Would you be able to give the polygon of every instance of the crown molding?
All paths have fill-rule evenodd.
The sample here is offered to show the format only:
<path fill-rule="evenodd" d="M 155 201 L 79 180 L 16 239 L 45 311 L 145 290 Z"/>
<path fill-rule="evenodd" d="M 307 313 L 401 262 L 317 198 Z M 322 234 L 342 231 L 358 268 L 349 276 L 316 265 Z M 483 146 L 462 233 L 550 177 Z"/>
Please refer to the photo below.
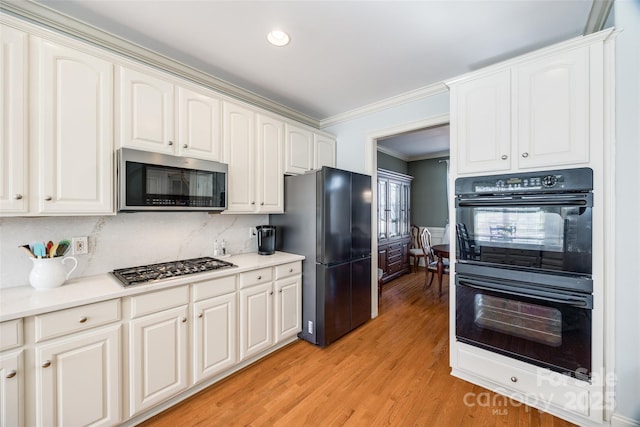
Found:
<path fill-rule="evenodd" d="M 337 124 L 345 122 L 367 115 L 381 111 L 413 101 L 422 99 L 448 91 L 448 87 L 444 83 L 440 82 L 395 96 L 379 101 L 364 106 L 344 113 L 320 120 L 320 129 L 325 128 Z"/>
<path fill-rule="evenodd" d="M 377 146 L 376 150 L 392 157 L 397 158 L 401 160 L 406 162 L 409 161 L 409 157 L 401 153 L 389 148 L 381 146 Z"/>
<path fill-rule="evenodd" d="M 28 0 L 0 0 L 0 11 L 7 14 L 63 34 L 120 55 L 128 59 L 147 65 L 208 88 L 236 99 L 318 129 L 321 123 L 316 119 L 250 91 L 201 71 L 163 55 L 71 17 L 58 12 L 41 4 Z"/>

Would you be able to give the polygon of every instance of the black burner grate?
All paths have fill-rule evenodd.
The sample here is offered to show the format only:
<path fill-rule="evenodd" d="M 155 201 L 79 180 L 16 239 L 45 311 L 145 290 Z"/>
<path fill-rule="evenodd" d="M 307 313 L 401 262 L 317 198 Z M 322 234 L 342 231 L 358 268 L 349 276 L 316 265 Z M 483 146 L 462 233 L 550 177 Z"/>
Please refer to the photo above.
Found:
<path fill-rule="evenodd" d="M 235 265 L 229 262 L 209 257 L 196 258 L 141 266 L 113 270 L 113 274 L 125 287 L 148 283 L 154 281 L 220 269 L 224 268 L 235 267 Z"/>

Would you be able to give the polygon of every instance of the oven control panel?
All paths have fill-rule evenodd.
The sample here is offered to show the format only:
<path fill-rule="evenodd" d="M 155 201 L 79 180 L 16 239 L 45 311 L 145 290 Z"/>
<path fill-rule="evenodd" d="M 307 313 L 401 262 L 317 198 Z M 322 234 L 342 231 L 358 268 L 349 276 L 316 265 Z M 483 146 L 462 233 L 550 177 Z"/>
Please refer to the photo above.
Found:
<path fill-rule="evenodd" d="M 491 177 L 486 177 L 479 181 L 475 181 L 473 187 L 473 192 L 498 192 L 521 191 L 543 191 L 549 189 L 562 189 L 564 186 L 564 177 L 560 174 L 547 174 L 545 175 L 522 177 L 515 176 L 513 177 L 499 177 L 496 179 L 487 180 Z"/>
<path fill-rule="evenodd" d="M 591 191 L 593 187 L 593 171 L 587 168 L 571 169 L 535 172 L 514 174 L 457 178 L 456 183 L 456 194 L 469 194 L 488 193 L 492 194 L 507 193 L 536 193 L 578 191 Z"/>

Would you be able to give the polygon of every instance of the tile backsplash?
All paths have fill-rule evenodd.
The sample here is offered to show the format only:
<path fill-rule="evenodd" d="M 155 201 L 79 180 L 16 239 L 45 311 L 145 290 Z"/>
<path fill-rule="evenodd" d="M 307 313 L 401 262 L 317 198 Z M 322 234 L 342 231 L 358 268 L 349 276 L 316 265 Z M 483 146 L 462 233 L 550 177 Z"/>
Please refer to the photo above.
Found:
<path fill-rule="evenodd" d="M 71 278 L 107 273 L 114 269 L 203 256 L 213 256 L 214 240 L 225 240 L 227 252 L 232 254 L 253 252 L 257 251 L 257 239 L 249 235 L 250 227 L 269 223 L 268 215 L 233 215 L 192 212 L 163 212 L 141 213 L 121 213 L 115 216 L 81 217 L 0 218 L 0 288 L 27 285 L 32 263 L 17 246 L 45 240 L 58 241 L 88 235 L 89 253 L 85 255 L 77 255 L 78 265 Z"/>

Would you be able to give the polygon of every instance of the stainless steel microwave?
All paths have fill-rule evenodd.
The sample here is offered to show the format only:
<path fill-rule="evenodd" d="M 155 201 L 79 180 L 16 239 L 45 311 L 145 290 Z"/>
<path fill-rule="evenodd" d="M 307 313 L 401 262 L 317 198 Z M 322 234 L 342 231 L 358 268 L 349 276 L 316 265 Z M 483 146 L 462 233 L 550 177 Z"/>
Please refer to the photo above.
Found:
<path fill-rule="evenodd" d="M 228 165 L 216 162 L 143 151 L 126 148 L 120 148 L 117 155 L 118 199 L 118 211 L 221 211 L 227 209 L 227 179 Z"/>

